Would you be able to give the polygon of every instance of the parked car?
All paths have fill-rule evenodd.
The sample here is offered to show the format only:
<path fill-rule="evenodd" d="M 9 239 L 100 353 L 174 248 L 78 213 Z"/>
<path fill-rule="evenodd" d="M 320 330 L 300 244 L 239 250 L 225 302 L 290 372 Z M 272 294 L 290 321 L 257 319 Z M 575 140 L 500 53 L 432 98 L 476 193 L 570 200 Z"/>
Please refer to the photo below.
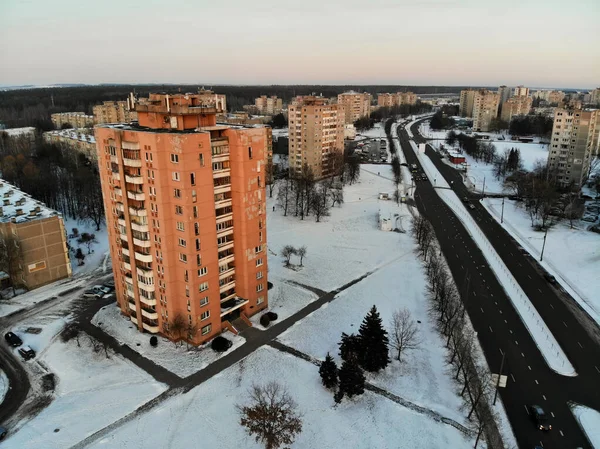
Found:
<path fill-rule="evenodd" d="M 544 411 L 540 406 L 536 405 L 529 405 L 528 410 L 532 419 L 539 430 L 548 431 L 552 429 L 552 426 L 548 422 L 547 416 Z"/>
<path fill-rule="evenodd" d="M 15 334 L 14 333 L 10 331 L 5 334 L 5 339 L 10 346 L 14 347 L 18 347 L 22 345 L 23 343 L 20 337 L 19 337 Z"/>
<path fill-rule="evenodd" d="M 545 272 L 544 277 L 550 284 L 556 284 L 557 282 L 555 277 Z"/>
<path fill-rule="evenodd" d="M 1 426 L 0 427 L 0 441 L 2 441 L 6 436 L 8 432 L 8 431 L 5 427 Z"/>
<path fill-rule="evenodd" d="M 106 293 L 109 293 L 109 289 L 105 287 L 103 287 L 99 285 L 96 285 L 91 288 L 87 290 L 84 291 L 83 296 L 86 297 L 92 297 L 99 298 L 103 297 Z"/>
<path fill-rule="evenodd" d="M 94 290 L 96 290 L 102 294 L 102 295 L 110 293 L 113 289 L 103 285 L 96 285 L 91 288 Z"/>
<path fill-rule="evenodd" d="M 36 354 L 35 351 L 28 346 L 23 346 L 18 349 L 19 354 L 21 355 L 24 360 L 28 360 L 34 358 Z"/>

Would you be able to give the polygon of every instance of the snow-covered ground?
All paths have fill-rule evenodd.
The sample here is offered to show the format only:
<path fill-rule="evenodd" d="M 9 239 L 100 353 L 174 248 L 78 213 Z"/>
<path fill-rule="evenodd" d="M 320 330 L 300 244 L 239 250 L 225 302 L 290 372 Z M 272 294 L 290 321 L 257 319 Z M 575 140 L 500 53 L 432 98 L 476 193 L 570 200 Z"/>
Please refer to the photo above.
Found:
<path fill-rule="evenodd" d="M 588 439 L 594 448 L 600 448 L 600 412 L 584 406 L 577 405 L 572 407 L 572 412 L 583 429 Z"/>
<path fill-rule="evenodd" d="M 596 321 L 600 324 L 600 296 L 598 292 L 598 272 L 597 268 L 600 261 L 600 235 L 586 230 L 579 221 L 575 222 L 575 229 L 570 229 L 569 222 L 565 221 L 557 224 L 549 229 L 544 250 L 544 259 L 541 263 Z M 535 231 L 531 224 L 531 220 L 521 203 L 509 200 L 505 200 L 502 226 L 526 249 L 535 257 L 539 259 L 543 241 L 543 233 Z M 502 209 L 502 200 L 495 198 L 486 198 L 483 203 L 493 217 L 500 223 Z"/>
<path fill-rule="evenodd" d="M 7 392 L 8 392 L 10 385 L 9 386 L 9 381 L 4 371 L 0 370 L 0 403 L 2 403 Z"/>
<path fill-rule="evenodd" d="M 86 233 L 94 234 L 97 242 L 91 245 L 92 254 L 88 254 L 88 249 L 86 244 L 79 244 L 76 237 L 67 240 L 72 249 L 70 256 L 73 275 L 88 273 L 95 270 L 96 268 L 101 267 L 110 259 L 109 252 L 109 246 L 106 225 L 102 224 L 100 231 L 96 231 L 96 226 L 89 221 L 83 222 L 69 218 L 64 218 L 65 229 L 68 235 L 72 235 L 73 228 L 77 228 L 79 235 Z M 76 248 L 80 248 L 85 256 L 84 265 L 79 266 L 78 261 L 75 257 Z"/>
<path fill-rule="evenodd" d="M 34 418 L 26 423 L 15 433 L 11 434 L 3 446 L 22 449 L 61 449 L 75 444 L 96 431 L 129 413 L 165 390 L 165 386 L 131 363 L 111 353 L 108 360 L 102 352 L 98 354 L 93 352 L 87 339 L 81 337 L 81 348 L 74 340 L 66 344 L 56 340 L 41 358 L 44 365 L 59 378 L 53 402 Z"/>
<path fill-rule="evenodd" d="M 355 140 L 362 140 L 365 138 L 386 138 L 383 122 L 376 122 L 374 127 L 368 130 L 357 132 Z"/>
<path fill-rule="evenodd" d="M 331 392 L 323 389 L 317 367 L 310 363 L 270 348 L 263 348 L 184 395 L 177 396 L 166 401 L 148 413 L 141 415 L 89 447 L 97 449 L 111 447 L 146 448 L 150 437 L 152 447 L 164 449 L 175 447 L 196 447 L 200 439 L 203 447 L 240 447 L 255 449 L 263 447 L 246 434 L 240 425 L 236 405 L 246 403 L 249 388 L 256 383 L 262 384 L 272 381 L 281 382 L 289 391 L 303 416 L 303 430 L 292 446 L 297 449 L 332 448 L 350 447 L 354 449 L 387 448 L 468 449 L 473 444 L 453 427 L 437 422 L 375 394 L 368 392 L 352 401 L 345 400 L 335 408 Z"/>
<path fill-rule="evenodd" d="M 269 293 L 269 306 L 267 310 L 277 313 L 279 321 L 292 315 L 306 306 L 318 298 L 317 294 L 293 284 L 287 283 L 285 279 L 269 276 L 270 282 L 278 283 L 278 287 L 274 287 Z M 249 318 L 255 328 L 262 330 L 266 329 L 260 323 L 260 318 L 263 313 L 258 313 Z"/>
<path fill-rule="evenodd" d="M 218 353 L 212 350 L 209 344 L 198 347 L 192 347 L 188 350 L 184 341 L 176 345 L 162 336 L 158 336 L 158 347 L 152 347 L 149 342 L 151 334 L 139 332 L 132 322 L 121 314 L 120 309 L 115 305 L 109 305 L 99 310 L 93 318 L 92 323 L 122 343 L 149 359 L 180 377 L 186 377 L 204 368 L 228 352 Z M 234 345 L 229 349 L 230 353 L 245 342 L 244 338 L 227 332 L 222 335 L 232 341 Z"/>

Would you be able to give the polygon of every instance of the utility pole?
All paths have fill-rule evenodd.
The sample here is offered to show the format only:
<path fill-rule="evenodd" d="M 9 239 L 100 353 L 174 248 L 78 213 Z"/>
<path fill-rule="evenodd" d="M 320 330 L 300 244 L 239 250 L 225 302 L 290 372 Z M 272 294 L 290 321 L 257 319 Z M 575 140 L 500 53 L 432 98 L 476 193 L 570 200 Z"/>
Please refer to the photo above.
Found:
<path fill-rule="evenodd" d="M 482 194 L 482 198 L 486 197 L 485 196 L 485 177 L 484 175 L 483 183 Z"/>
<path fill-rule="evenodd" d="M 503 215 L 504 209 L 505 197 L 503 197 L 502 200 L 501 218 L 501 225 L 503 222 Z"/>
<path fill-rule="evenodd" d="M 540 261 L 543 261 L 543 257 L 546 241 L 548 229 L 548 227 L 546 227 L 545 233 L 543 239 L 543 244 L 541 254 Z"/>
<path fill-rule="evenodd" d="M 505 359 L 505 352 L 502 352 L 502 358 L 501 363 L 500 370 L 498 374 L 498 378 L 496 383 L 496 387 L 494 396 L 493 405 L 497 404 L 496 403 L 499 388 L 500 384 L 500 380 L 502 375 L 503 367 Z"/>

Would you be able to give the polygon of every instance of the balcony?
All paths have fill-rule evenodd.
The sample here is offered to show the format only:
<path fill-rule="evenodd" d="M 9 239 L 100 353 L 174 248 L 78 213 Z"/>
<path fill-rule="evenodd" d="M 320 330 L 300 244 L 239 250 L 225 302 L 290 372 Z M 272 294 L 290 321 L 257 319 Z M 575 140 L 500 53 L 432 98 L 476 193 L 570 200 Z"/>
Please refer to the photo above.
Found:
<path fill-rule="evenodd" d="M 232 281 L 220 287 L 220 293 L 222 293 L 228 290 L 235 288 L 235 280 Z"/>
<path fill-rule="evenodd" d="M 240 308 L 249 303 L 249 300 L 241 298 L 233 298 L 221 303 L 221 312 L 220 316 L 222 317 L 227 314 L 231 312 Z"/>
<path fill-rule="evenodd" d="M 231 184 L 229 183 L 230 184 L 216 185 L 214 187 L 214 192 L 215 194 L 219 194 L 229 192 L 231 192 Z"/>
<path fill-rule="evenodd" d="M 158 315 L 156 311 L 151 309 L 146 309 L 142 307 L 141 310 L 142 316 L 143 316 L 149 319 L 156 320 L 158 319 Z"/>
<path fill-rule="evenodd" d="M 123 216 L 119 216 L 118 221 L 117 219 L 118 224 L 124 227 L 126 226 L 126 223 L 124 218 L 121 217 Z"/>
<path fill-rule="evenodd" d="M 115 206 L 116 210 L 117 210 L 122 213 L 124 212 L 124 207 L 123 203 L 119 203 L 121 202 L 117 203 L 116 204 Z"/>
<path fill-rule="evenodd" d="M 131 175 L 125 175 L 125 179 L 127 183 L 136 184 L 143 184 L 143 177 L 138 175 L 133 176 Z"/>
<path fill-rule="evenodd" d="M 137 326 L 138 325 L 138 321 L 134 316 L 130 316 L 131 321 Z"/>
<path fill-rule="evenodd" d="M 221 272 L 219 275 L 219 280 L 221 280 L 228 277 L 229 276 L 231 276 L 235 274 L 235 267 L 230 267 L 232 268 L 229 268 L 225 271 Z"/>
<path fill-rule="evenodd" d="M 137 311 L 137 307 L 135 303 L 135 302 L 128 301 L 130 302 L 128 302 L 129 306 L 129 309 L 133 311 Z"/>
<path fill-rule="evenodd" d="M 128 248 L 123 247 L 122 250 L 122 254 L 125 256 L 129 257 L 130 255 Z"/>
<path fill-rule="evenodd" d="M 119 180 L 121 180 L 119 172 L 112 172 L 112 176 L 113 180 L 121 181 Z"/>
<path fill-rule="evenodd" d="M 127 190 L 127 197 L 131 199 L 139 201 L 143 201 L 145 200 L 145 196 L 144 192 L 139 191 L 135 191 Z"/>
<path fill-rule="evenodd" d="M 227 236 L 233 234 L 233 225 L 229 227 L 219 230 L 217 230 L 217 236 L 218 238 Z"/>
<path fill-rule="evenodd" d="M 129 213 L 134 216 L 141 217 L 147 217 L 148 214 L 146 209 L 141 208 L 137 208 L 129 206 L 131 207 L 127 208 L 129 209 Z"/>
<path fill-rule="evenodd" d="M 122 189 L 120 188 L 114 188 L 114 193 L 119 196 L 122 196 Z"/>
<path fill-rule="evenodd" d="M 234 298 L 237 296 L 234 289 L 229 292 L 226 292 L 224 295 L 222 292 L 220 302 L 222 303 Z"/>
<path fill-rule="evenodd" d="M 141 282 L 138 282 L 138 288 L 141 290 L 143 290 L 149 293 L 151 293 L 155 292 L 155 285 L 153 284 L 145 284 Z"/>
<path fill-rule="evenodd" d="M 142 295 L 140 295 L 140 302 L 148 306 L 156 306 L 157 302 L 156 299 L 150 299 L 146 298 Z"/>
<path fill-rule="evenodd" d="M 224 255 L 223 257 L 219 257 L 219 259 L 218 260 L 220 265 L 227 263 L 233 262 L 234 260 L 234 254 L 230 254 L 228 255 Z"/>
<path fill-rule="evenodd" d="M 229 168 L 225 168 L 217 170 L 213 170 L 213 177 L 214 179 L 230 176 L 230 168 L 228 167 Z"/>
<path fill-rule="evenodd" d="M 127 276 L 126 274 L 125 278 L 125 282 L 131 285 L 133 285 L 133 280 L 131 276 Z"/>
<path fill-rule="evenodd" d="M 215 201 L 215 207 L 216 209 L 225 207 L 233 205 L 232 204 L 232 199 L 230 198 L 222 200 L 218 201 Z"/>
<path fill-rule="evenodd" d="M 142 166 L 142 160 L 140 159 L 133 159 L 123 157 L 123 164 L 126 166 L 136 168 L 141 168 Z"/>
<path fill-rule="evenodd" d="M 127 242 L 128 240 L 128 238 L 126 234 L 122 233 L 120 233 L 120 236 L 121 240 Z"/>
<path fill-rule="evenodd" d="M 158 333 L 159 329 L 158 325 L 151 325 L 144 322 L 143 321 L 142 325 L 145 330 L 151 333 Z M 136 323 L 137 325 L 137 322 Z"/>
<path fill-rule="evenodd" d="M 141 262 L 147 263 L 151 263 L 153 259 L 153 256 L 150 254 L 143 254 L 136 251 L 135 252 L 135 259 Z"/>
<path fill-rule="evenodd" d="M 139 224 L 135 222 L 132 221 L 131 224 L 131 228 L 134 230 L 141 232 L 149 232 L 149 228 L 147 224 Z M 135 238 L 134 241 L 135 243 Z"/>
<path fill-rule="evenodd" d="M 123 266 L 126 270 L 131 271 L 131 267 L 130 263 L 126 262 L 123 262 Z"/>
<path fill-rule="evenodd" d="M 151 245 L 151 241 L 148 239 L 141 240 L 134 237 L 133 239 L 133 243 L 137 246 L 143 248 L 149 248 Z"/>
<path fill-rule="evenodd" d="M 213 154 L 212 157 L 212 162 L 220 162 L 229 161 L 230 158 L 229 157 L 230 155 L 228 149 L 227 152 L 223 152 L 219 154 Z"/>

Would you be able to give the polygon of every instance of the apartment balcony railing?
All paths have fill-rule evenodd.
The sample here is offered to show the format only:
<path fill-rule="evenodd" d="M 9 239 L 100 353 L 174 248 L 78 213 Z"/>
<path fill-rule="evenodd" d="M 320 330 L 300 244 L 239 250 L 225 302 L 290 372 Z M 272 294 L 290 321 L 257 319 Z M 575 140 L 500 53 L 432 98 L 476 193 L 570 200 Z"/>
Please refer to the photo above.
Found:
<path fill-rule="evenodd" d="M 122 226 L 126 226 L 126 223 L 124 218 L 122 217 L 124 216 L 119 216 L 117 220 L 118 224 Z"/>
<path fill-rule="evenodd" d="M 127 209 L 129 209 L 129 213 L 134 216 L 142 217 L 146 217 L 148 214 L 146 209 L 131 207 L 131 206 Z"/>
<path fill-rule="evenodd" d="M 228 290 L 235 288 L 235 280 L 232 281 L 222 286 L 220 286 L 220 293 L 226 292 Z"/>
<path fill-rule="evenodd" d="M 224 237 L 233 234 L 233 225 L 223 229 L 217 229 L 217 237 Z"/>
<path fill-rule="evenodd" d="M 231 184 L 229 183 L 230 184 L 218 185 L 214 186 L 214 193 L 217 194 L 225 193 L 227 192 L 231 192 Z"/>
<path fill-rule="evenodd" d="M 142 160 L 140 159 L 133 159 L 123 157 L 123 164 L 126 166 L 136 168 L 141 168 L 142 166 Z"/>
<path fill-rule="evenodd" d="M 128 301 L 130 302 L 128 302 L 129 306 L 129 309 L 133 311 L 137 311 L 137 307 L 135 303 L 135 302 Z"/>
<path fill-rule="evenodd" d="M 151 245 L 151 241 L 148 239 L 139 239 L 134 237 L 133 240 L 133 242 L 136 246 L 144 248 L 149 248 Z"/>
<path fill-rule="evenodd" d="M 118 202 L 118 203 L 115 204 L 115 208 L 120 212 L 124 212 L 124 207 L 123 203 Z"/>
<path fill-rule="evenodd" d="M 150 254 L 144 254 L 137 251 L 135 251 L 135 259 L 141 262 L 148 263 L 152 262 L 153 258 L 154 257 Z"/>
<path fill-rule="evenodd" d="M 114 193 L 117 195 L 122 196 L 122 189 L 120 188 L 114 188 Z"/>
<path fill-rule="evenodd" d="M 133 285 L 133 278 L 131 276 L 127 276 L 126 274 L 125 278 L 125 282 L 131 285 Z"/>
<path fill-rule="evenodd" d="M 145 330 L 151 333 L 157 333 L 159 332 L 159 328 L 157 324 L 155 325 L 151 325 L 144 322 L 143 321 L 142 325 Z M 136 323 L 137 325 L 137 320 Z"/>
<path fill-rule="evenodd" d="M 121 180 L 119 172 L 112 172 L 112 176 L 113 180 L 121 181 L 119 180 Z"/>
<path fill-rule="evenodd" d="M 140 282 L 138 282 L 138 288 L 141 290 L 143 290 L 149 293 L 151 293 L 155 291 L 155 285 L 153 284 L 147 284 Z"/>
<path fill-rule="evenodd" d="M 127 234 L 123 233 L 118 234 L 120 235 L 120 239 L 123 241 L 127 242 L 128 240 Z"/>
<path fill-rule="evenodd" d="M 126 262 L 123 262 L 123 266 L 126 270 L 131 271 L 131 267 L 130 263 Z"/>
<path fill-rule="evenodd" d="M 143 177 L 139 175 L 125 175 L 125 179 L 127 183 L 136 184 L 143 184 Z"/>
<path fill-rule="evenodd" d="M 213 178 L 220 178 L 228 176 L 230 176 L 230 168 L 222 168 L 224 169 L 213 170 Z"/>
<path fill-rule="evenodd" d="M 220 273 L 219 276 L 219 280 L 225 279 L 226 278 L 235 274 L 235 267 L 232 267 L 227 270 Z"/>
<path fill-rule="evenodd" d="M 142 295 L 140 295 L 140 302 L 148 306 L 156 306 L 157 302 L 157 300 L 155 299 L 149 299 L 147 298 Z"/>
<path fill-rule="evenodd" d="M 217 217 L 216 222 L 217 224 L 220 223 L 230 220 L 232 220 L 233 216 L 232 212 L 228 212 L 226 213 L 221 215 Z"/>
<path fill-rule="evenodd" d="M 158 319 L 158 315 L 156 311 L 157 310 L 147 309 L 142 307 L 141 310 L 142 316 L 143 316 L 149 319 L 156 320 Z"/>
<path fill-rule="evenodd" d="M 130 316 L 131 321 L 137 326 L 138 325 L 138 321 L 134 316 Z"/>
<path fill-rule="evenodd" d="M 223 294 L 222 292 L 220 302 L 222 303 L 226 301 L 230 300 L 236 297 L 237 295 L 235 292 L 235 290 L 231 290 L 230 292 L 226 292 Z"/>
<path fill-rule="evenodd" d="M 249 303 L 249 300 L 240 298 L 234 298 L 236 297 L 221 302 L 221 312 L 220 316 L 222 317 L 240 308 Z"/>
<path fill-rule="evenodd" d="M 141 232 L 149 232 L 149 229 L 148 224 L 139 224 L 132 221 L 131 224 L 131 228 L 134 230 Z M 135 243 L 135 238 L 134 241 Z"/>
<path fill-rule="evenodd" d="M 231 197 L 226 199 L 218 201 L 215 201 L 215 207 L 216 209 L 225 207 L 230 206 L 232 205 L 232 201 Z"/>
<path fill-rule="evenodd" d="M 143 201 L 145 200 L 145 192 L 135 191 L 128 190 L 127 193 L 127 197 L 134 200 Z"/>
<path fill-rule="evenodd" d="M 213 154 L 212 157 L 212 162 L 222 162 L 229 161 L 230 159 L 230 154 L 228 150 L 227 152 L 223 152 L 218 154 Z"/>

